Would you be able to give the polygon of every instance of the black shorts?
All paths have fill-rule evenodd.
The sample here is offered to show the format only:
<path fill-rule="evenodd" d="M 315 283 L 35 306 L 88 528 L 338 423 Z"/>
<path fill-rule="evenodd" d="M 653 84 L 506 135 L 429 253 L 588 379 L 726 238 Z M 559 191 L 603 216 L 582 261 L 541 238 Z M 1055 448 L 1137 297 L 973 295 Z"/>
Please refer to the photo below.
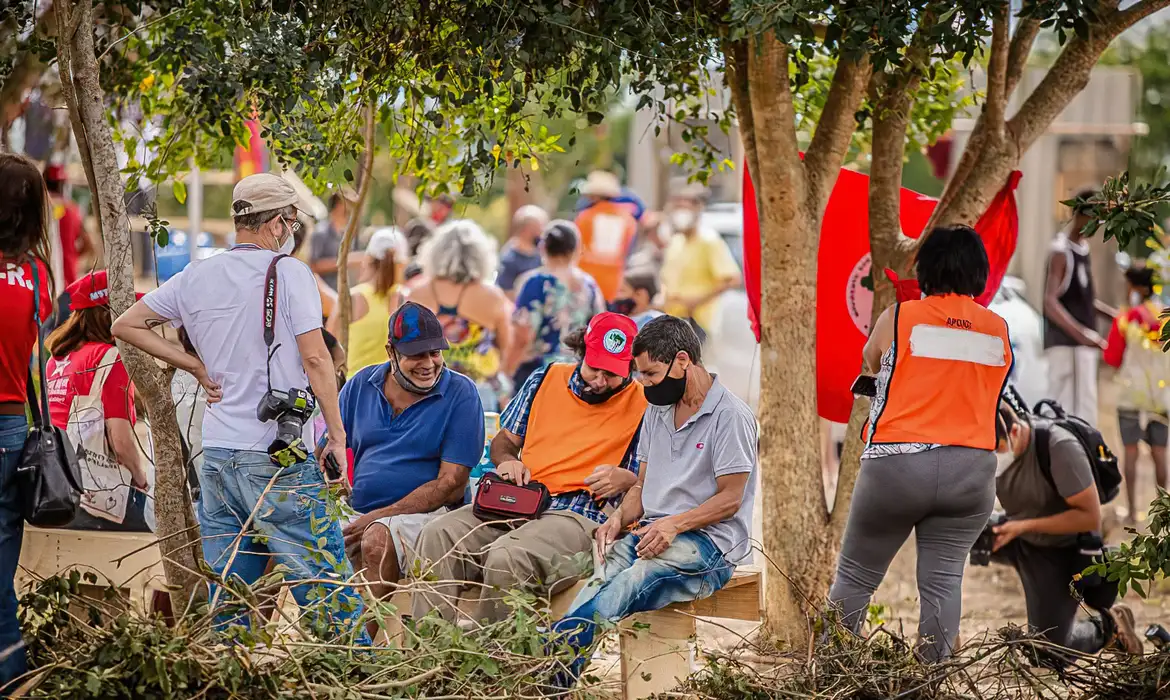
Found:
<path fill-rule="evenodd" d="M 1123 445 L 1135 445 L 1142 441 L 1152 447 L 1166 447 L 1170 431 L 1167 414 L 1146 414 L 1146 425 L 1141 424 L 1142 415 L 1139 411 L 1127 409 L 1118 409 L 1118 422 Z"/>

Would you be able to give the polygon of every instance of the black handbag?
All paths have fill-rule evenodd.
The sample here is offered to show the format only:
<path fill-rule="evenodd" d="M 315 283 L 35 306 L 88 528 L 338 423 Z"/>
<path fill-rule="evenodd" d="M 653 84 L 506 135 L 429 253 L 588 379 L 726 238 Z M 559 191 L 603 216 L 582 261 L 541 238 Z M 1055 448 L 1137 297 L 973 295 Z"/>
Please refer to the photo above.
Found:
<path fill-rule="evenodd" d="M 39 280 L 35 260 L 32 269 L 34 284 L 34 323 L 37 328 L 37 358 L 40 374 L 40 396 L 38 400 L 30 370 L 27 381 L 27 393 L 32 425 L 23 448 L 17 472 L 17 482 L 21 491 L 22 516 L 29 525 L 50 528 L 67 526 L 78 513 L 82 489 L 79 465 L 75 452 L 64 431 L 52 424 L 49 415 L 48 395 L 43 347 L 43 326 L 40 321 Z"/>

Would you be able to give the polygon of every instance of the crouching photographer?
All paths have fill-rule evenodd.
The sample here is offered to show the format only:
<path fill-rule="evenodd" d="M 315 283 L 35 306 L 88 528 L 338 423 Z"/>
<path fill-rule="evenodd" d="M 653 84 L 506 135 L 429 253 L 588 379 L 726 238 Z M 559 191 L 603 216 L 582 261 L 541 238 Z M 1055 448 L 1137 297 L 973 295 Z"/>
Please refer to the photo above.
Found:
<path fill-rule="evenodd" d="M 352 573 L 345 557 L 340 523 L 327 512 L 325 478 L 311 451 L 311 427 L 305 425 L 319 403 L 330 435 L 322 455 L 326 464 L 345 465 L 346 436 L 338 405 L 338 382 L 323 338 L 321 302 L 312 273 L 304 263 L 287 255 L 294 243 L 299 199 L 293 187 L 277 175 L 259 174 L 244 178 L 234 188 L 232 210 L 238 243 L 226 253 L 194 262 L 134 305 L 113 324 L 113 335 L 194 376 L 208 395 L 202 433 L 203 459 L 199 475 L 202 496 L 197 507 L 205 559 L 217 574 L 253 585 L 273 559 L 293 582 L 349 577 Z M 310 621 L 319 632 L 330 636 L 350 631 L 362 608 L 358 593 L 329 584 L 299 584 L 291 589 L 301 606 L 314 605 Z M 163 339 L 151 329 L 165 323 L 181 323 L 197 355 Z M 235 604 L 226 590 L 212 590 L 212 603 Z M 231 613 L 220 610 L 221 623 L 233 622 Z"/>
<path fill-rule="evenodd" d="M 1059 414 L 1056 420 L 1026 414 L 1003 401 L 998 410 L 996 491 L 1005 513 L 995 515 L 971 552 L 971 564 L 986 565 L 989 561 L 1014 567 L 1024 588 L 1029 627 L 1057 645 L 1085 653 L 1094 653 L 1106 648 L 1137 654 L 1143 652 L 1132 612 L 1125 604 L 1114 605 L 1118 586 L 1095 577 L 1070 583 L 1101 553 L 1101 500 L 1098 489 L 1097 465 L 1089 458 L 1094 431 L 1084 423 L 1084 436 L 1073 418 Z M 1103 460 L 1115 460 L 1101 442 L 1095 450 Z M 1087 618 L 1077 619 L 1081 602 L 1095 614 Z M 1059 664 L 1063 659 L 1049 658 Z"/>

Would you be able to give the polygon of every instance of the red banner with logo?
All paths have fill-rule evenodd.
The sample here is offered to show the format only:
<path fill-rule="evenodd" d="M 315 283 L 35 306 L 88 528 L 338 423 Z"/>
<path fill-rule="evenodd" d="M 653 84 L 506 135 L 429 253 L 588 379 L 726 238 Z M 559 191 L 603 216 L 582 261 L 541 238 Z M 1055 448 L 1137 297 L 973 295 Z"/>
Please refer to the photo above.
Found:
<path fill-rule="evenodd" d="M 819 242 L 816 315 L 818 412 L 821 417 L 836 422 L 847 422 L 853 401 L 850 386 L 860 370 L 862 349 L 869 331 L 873 300 L 874 272 L 871 267 L 868 233 L 868 175 L 842 168 L 830 197 L 823 220 Z M 991 272 L 986 290 L 978 301 L 986 306 L 998 289 L 1015 249 L 1018 232 L 1018 216 L 1014 193 L 1022 174 L 1014 172 L 975 226 L 987 248 Z M 744 175 L 744 278 L 747 292 L 749 317 L 758 342 L 759 332 L 761 256 L 760 227 L 753 184 L 745 166 Z M 903 233 L 910 238 L 919 238 L 937 203 L 936 199 L 902 188 L 900 204 L 900 219 Z"/>

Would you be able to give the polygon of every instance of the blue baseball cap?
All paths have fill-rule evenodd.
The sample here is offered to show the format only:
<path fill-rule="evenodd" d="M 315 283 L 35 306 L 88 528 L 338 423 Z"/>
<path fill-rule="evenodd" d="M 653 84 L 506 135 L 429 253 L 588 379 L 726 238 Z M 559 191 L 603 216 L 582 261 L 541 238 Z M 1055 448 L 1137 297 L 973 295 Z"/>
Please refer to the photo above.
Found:
<path fill-rule="evenodd" d="M 445 350 L 449 347 L 442 326 L 434 312 L 428 308 L 415 302 L 407 301 L 393 313 L 389 321 L 389 343 L 397 352 L 407 356 L 419 355 L 437 350 Z"/>

